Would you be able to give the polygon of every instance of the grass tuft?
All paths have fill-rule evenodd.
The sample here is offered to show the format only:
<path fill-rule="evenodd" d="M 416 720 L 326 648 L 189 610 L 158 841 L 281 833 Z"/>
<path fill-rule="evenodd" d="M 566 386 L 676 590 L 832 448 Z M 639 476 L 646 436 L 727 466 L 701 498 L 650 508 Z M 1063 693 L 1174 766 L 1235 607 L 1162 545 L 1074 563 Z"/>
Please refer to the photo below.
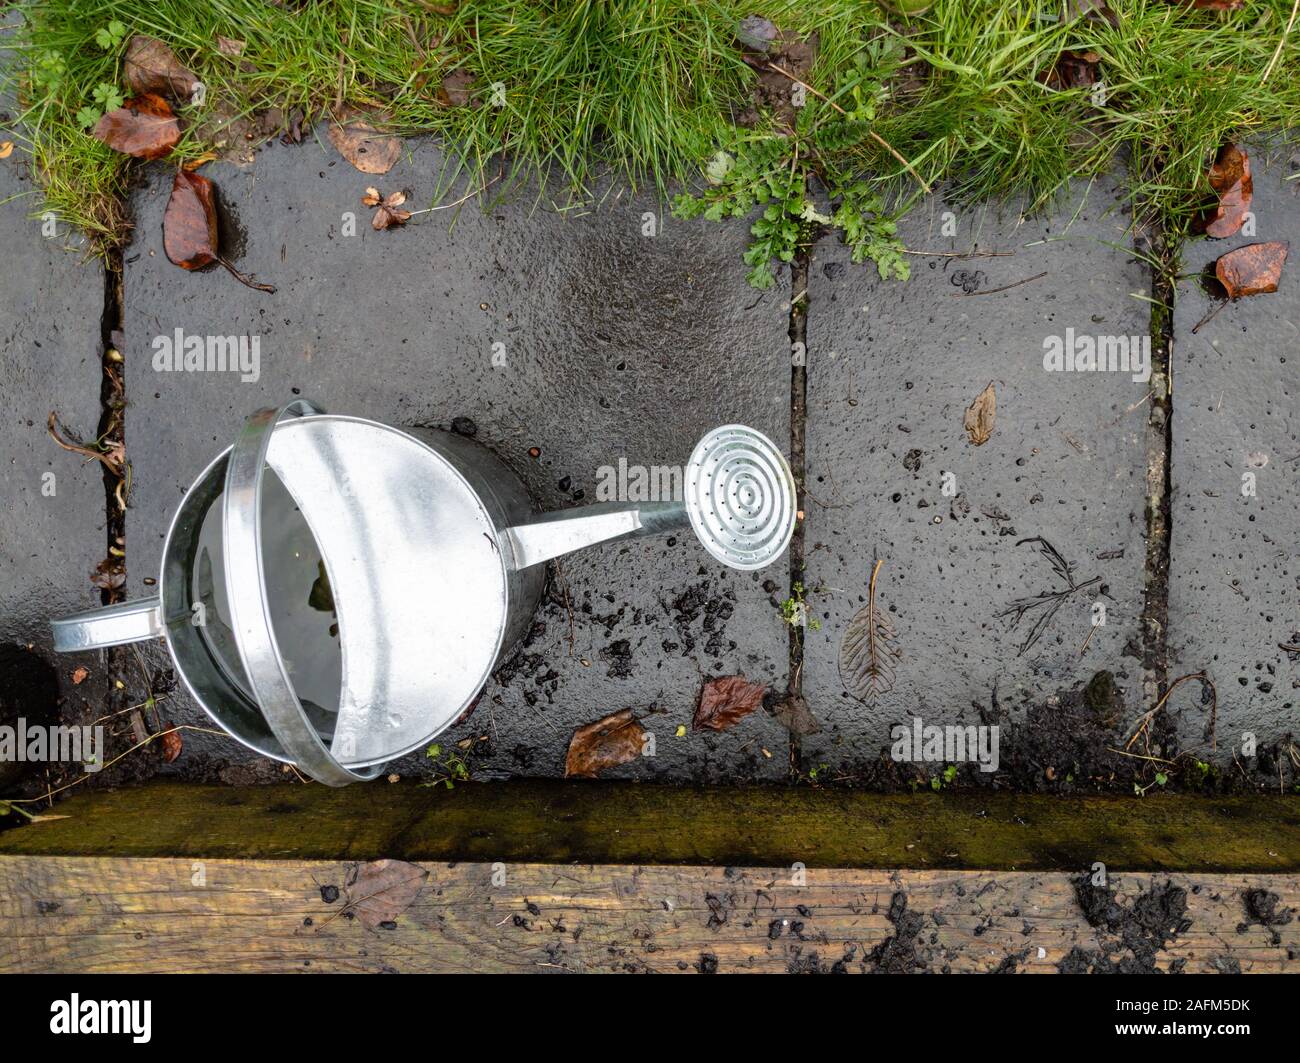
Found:
<path fill-rule="evenodd" d="M 1220 143 L 1295 126 L 1300 108 L 1300 27 L 1291 25 L 1295 0 L 1252 0 L 1235 13 L 1200 10 L 1162 0 L 1109 0 L 1118 20 L 1064 18 L 1064 3 L 937 0 L 926 14 L 905 20 L 859 0 L 787 0 L 754 4 L 714 0 L 342 0 L 207 0 L 38 0 L 21 8 L 26 24 L 8 41 L 23 138 L 51 210 L 106 243 L 121 238 L 128 163 L 88 135 L 95 118 L 124 91 L 121 64 L 127 38 L 140 32 L 165 40 L 208 87 L 202 106 L 181 108 L 187 131 L 177 154 L 187 160 L 265 132 L 248 121 L 271 107 L 319 120 L 342 105 L 382 107 L 396 131 L 442 136 L 482 176 L 508 163 L 514 177 L 545 175 L 581 195 L 606 173 L 661 189 L 722 177 L 685 211 L 728 218 L 765 204 L 751 257 L 757 284 L 820 224 L 839 231 L 885 272 L 901 276 L 889 224 L 926 183 L 959 201 L 1019 195 L 1031 210 L 1044 207 L 1074 178 L 1094 176 L 1122 159 L 1130 168 L 1134 202 L 1183 233 L 1208 192 L 1205 167 Z M 740 17 L 757 14 L 820 41 L 809 94 L 792 135 L 761 119 L 755 128 L 739 129 L 732 119 L 749 106 L 756 72 L 744 63 L 733 36 Z M 1047 77 L 1066 49 L 1098 53 L 1104 103 L 1092 88 L 1050 88 Z M 470 74 L 480 106 L 442 106 L 438 87 L 454 70 Z M 221 54 L 218 37 L 244 42 L 239 57 Z M 746 175 L 766 189 L 767 200 L 738 185 Z"/>

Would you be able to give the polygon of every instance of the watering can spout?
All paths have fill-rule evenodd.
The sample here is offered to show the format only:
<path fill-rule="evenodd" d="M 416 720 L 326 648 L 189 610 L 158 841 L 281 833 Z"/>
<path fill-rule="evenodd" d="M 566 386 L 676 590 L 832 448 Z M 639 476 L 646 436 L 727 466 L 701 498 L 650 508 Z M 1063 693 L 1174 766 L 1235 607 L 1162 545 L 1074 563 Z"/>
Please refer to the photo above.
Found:
<path fill-rule="evenodd" d="M 730 567 L 750 571 L 769 565 L 788 546 L 795 523 L 796 487 L 787 463 L 775 445 L 761 433 L 741 425 L 725 425 L 708 432 L 695 447 L 683 472 L 683 501 L 627 503 L 611 502 L 553 513 L 505 530 L 502 537 L 512 551 L 515 570 L 522 570 L 588 546 L 624 538 L 652 535 L 690 526 L 708 553 Z"/>
<path fill-rule="evenodd" d="M 547 514 L 531 522 L 506 529 L 502 537 L 510 545 L 516 570 L 522 570 L 583 548 L 618 539 L 651 535 L 688 526 L 689 519 L 685 505 L 680 502 L 601 503 L 576 509 Z"/>

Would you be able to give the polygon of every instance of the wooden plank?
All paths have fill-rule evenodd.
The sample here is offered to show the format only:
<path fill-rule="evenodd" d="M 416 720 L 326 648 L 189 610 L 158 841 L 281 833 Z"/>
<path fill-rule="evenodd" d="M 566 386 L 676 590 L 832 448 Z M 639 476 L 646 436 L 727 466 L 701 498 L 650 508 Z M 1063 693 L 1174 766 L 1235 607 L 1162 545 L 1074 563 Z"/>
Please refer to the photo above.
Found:
<path fill-rule="evenodd" d="M 369 929 L 346 915 L 352 864 L 324 861 L 0 856 L 0 972 L 568 971 L 664 972 L 933 971 L 1055 972 L 1060 969 L 1131 967 L 1161 970 L 1271 972 L 1300 970 L 1300 877 L 1275 875 L 1110 875 L 1107 891 L 1086 892 L 1092 923 L 1082 905 L 1075 876 L 1054 872 L 809 870 L 801 886 L 789 868 L 643 867 L 425 863 L 429 875 L 419 895 L 387 928 Z M 1248 893 L 1252 889 L 1274 895 L 1275 926 L 1251 920 Z M 339 887 L 339 899 L 326 904 L 321 888 Z"/>
<path fill-rule="evenodd" d="M 1075 798 L 972 791 L 896 795 L 803 788 L 680 788 L 628 783 L 533 780 L 464 785 L 451 790 L 381 783 L 338 790 L 312 785 L 230 788 L 168 783 L 77 795 L 57 806 L 64 818 L 0 832 L 0 853 L 44 855 L 167 856 L 293 859 L 370 859 L 380 857 L 442 861 L 773 866 L 1053 870 L 1078 870 L 1100 860 L 1113 870 L 1175 870 L 1193 872 L 1300 872 L 1300 803 L 1293 798 L 1156 796 Z"/>

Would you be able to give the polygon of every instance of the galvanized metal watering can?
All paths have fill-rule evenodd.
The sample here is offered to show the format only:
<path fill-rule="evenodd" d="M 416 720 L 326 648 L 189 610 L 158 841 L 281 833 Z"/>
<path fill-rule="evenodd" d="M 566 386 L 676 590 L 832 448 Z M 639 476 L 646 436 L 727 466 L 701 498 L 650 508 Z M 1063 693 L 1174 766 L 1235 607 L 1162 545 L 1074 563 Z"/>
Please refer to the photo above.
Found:
<path fill-rule="evenodd" d="M 387 762 L 423 746 L 457 719 L 529 627 L 543 591 L 546 561 L 589 545 L 690 526 L 711 555 L 730 566 L 751 571 L 773 562 L 790 542 L 796 514 L 794 480 L 780 451 L 762 434 L 737 424 L 716 428 L 698 442 L 684 470 L 682 502 L 605 503 L 538 516 L 520 480 L 487 449 L 461 436 L 428 429 L 399 429 L 365 419 L 328 414 L 301 399 L 279 409 L 261 409 L 248 420 L 234 446 L 214 460 L 188 490 L 167 531 L 157 597 L 108 607 L 52 621 L 56 650 L 77 651 L 163 637 L 185 686 L 222 730 L 267 757 L 293 763 L 322 783 L 342 785 L 379 776 Z"/>

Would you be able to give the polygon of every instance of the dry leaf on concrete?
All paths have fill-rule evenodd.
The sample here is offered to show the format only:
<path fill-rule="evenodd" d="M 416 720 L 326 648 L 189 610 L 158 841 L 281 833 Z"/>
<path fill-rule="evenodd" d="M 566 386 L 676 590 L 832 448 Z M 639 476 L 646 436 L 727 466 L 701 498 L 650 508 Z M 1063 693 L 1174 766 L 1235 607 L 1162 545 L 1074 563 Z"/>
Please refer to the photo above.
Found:
<path fill-rule="evenodd" d="M 214 262 L 221 265 L 245 286 L 269 293 L 275 293 L 274 286 L 258 283 L 237 269 L 222 256 L 219 250 L 219 237 L 214 187 L 211 181 L 199 174 L 180 169 L 175 174 L 172 192 L 164 212 L 163 227 L 164 250 L 170 262 L 186 270 L 198 270 Z"/>
<path fill-rule="evenodd" d="M 765 684 L 748 681 L 742 674 L 710 678 L 703 685 L 692 722 L 692 729 L 699 730 L 725 731 L 735 725 L 740 719 L 761 707 L 768 688 Z"/>
<path fill-rule="evenodd" d="M 884 561 L 877 559 L 869 581 L 867 605 L 854 616 L 846 630 L 840 646 L 839 669 L 841 681 L 850 694 L 868 704 L 874 704 L 879 696 L 893 689 L 897 663 L 902 653 L 896 646 L 896 631 L 891 615 L 879 605 L 876 591 L 878 575 Z"/>
<path fill-rule="evenodd" d="M 329 140 L 350 164 L 363 173 L 379 175 L 387 173 L 397 162 L 401 154 L 401 140 L 397 137 L 380 133 L 363 113 L 355 111 L 347 111 L 328 127 Z"/>
<path fill-rule="evenodd" d="M 1275 292 L 1278 288 L 1282 271 L 1288 252 L 1287 244 L 1279 242 L 1267 242 L 1248 245 L 1227 253 L 1216 260 L 1215 273 L 1230 299 Z"/>
<path fill-rule="evenodd" d="M 376 208 L 372 220 L 372 228 L 378 231 L 383 231 L 394 225 L 402 225 L 412 216 L 411 212 L 401 208 L 407 197 L 406 191 L 397 191 L 384 196 L 377 188 L 368 187 L 362 201 L 365 206 Z"/>
<path fill-rule="evenodd" d="M 979 446 L 988 441 L 994 428 L 996 411 L 996 397 L 994 384 L 990 382 L 965 412 L 963 425 L 973 445 Z"/>
<path fill-rule="evenodd" d="M 574 731 L 566 757 L 565 776 L 595 778 L 599 772 L 629 761 L 641 755 L 645 730 L 628 708 L 578 728 Z"/>

